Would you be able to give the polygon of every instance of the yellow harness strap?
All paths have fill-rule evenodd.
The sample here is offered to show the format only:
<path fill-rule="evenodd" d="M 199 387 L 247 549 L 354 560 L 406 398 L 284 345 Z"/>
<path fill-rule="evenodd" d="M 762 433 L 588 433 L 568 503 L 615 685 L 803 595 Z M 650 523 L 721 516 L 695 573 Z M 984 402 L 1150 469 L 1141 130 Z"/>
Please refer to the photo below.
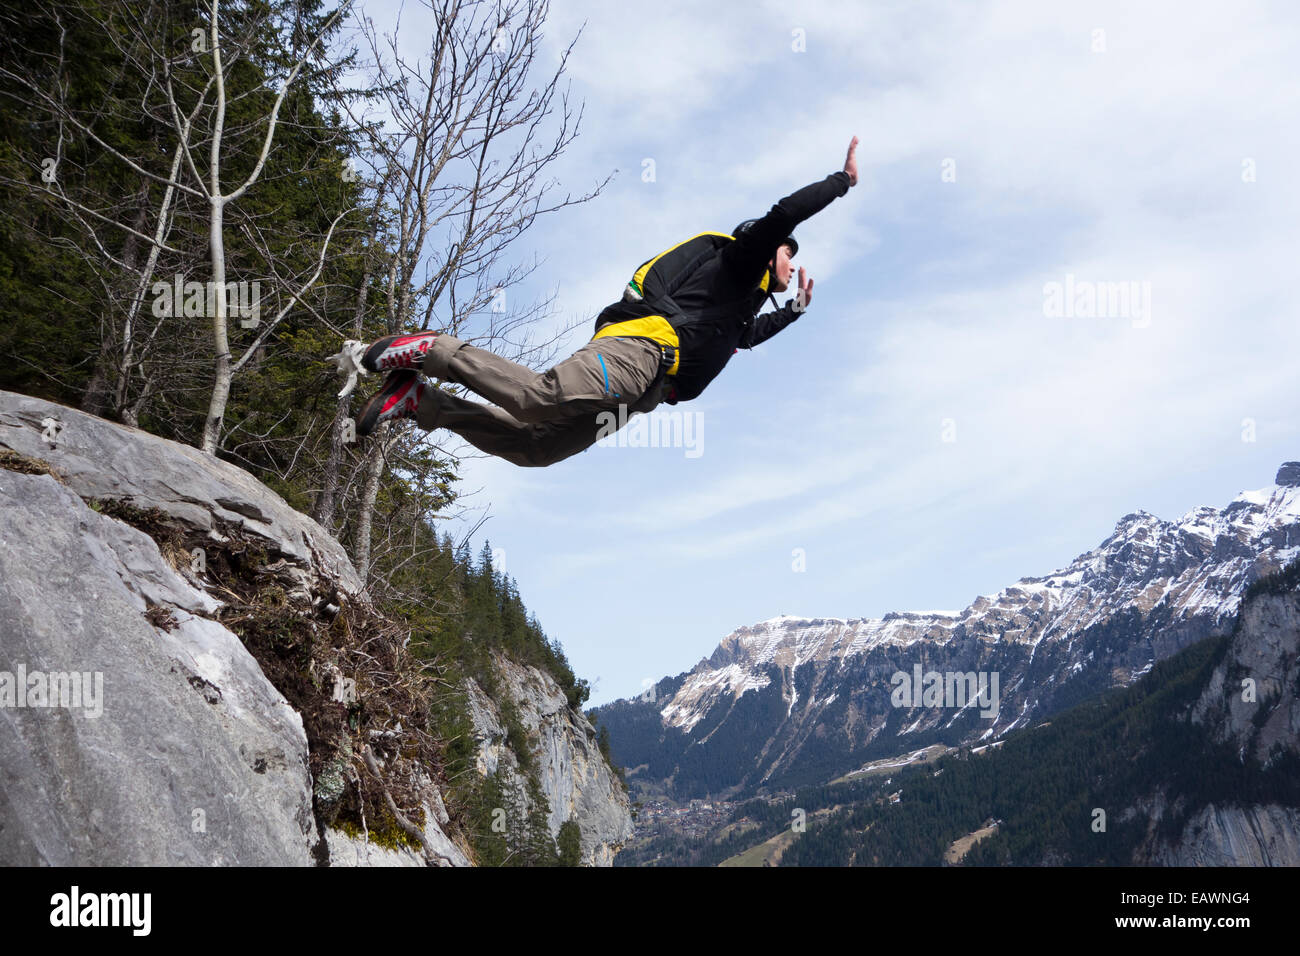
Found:
<path fill-rule="evenodd" d="M 672 346 L 678 355 L 665 375 L 676 375 L 680 361 L 680 350 L 679 341 L 676 331 L 664 317 L 656 315 L 616 322 L 605 326 L 595 333 L 593 340 L 603 337 L 622 337 L 627 336 L 648 338 L 658 343 Z"/>

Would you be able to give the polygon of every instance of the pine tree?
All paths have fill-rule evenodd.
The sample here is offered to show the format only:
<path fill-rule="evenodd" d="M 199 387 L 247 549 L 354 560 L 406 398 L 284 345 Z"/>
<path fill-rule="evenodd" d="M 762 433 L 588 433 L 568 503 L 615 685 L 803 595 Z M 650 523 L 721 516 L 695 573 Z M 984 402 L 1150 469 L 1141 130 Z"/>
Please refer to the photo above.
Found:
<path fill-rule="evenodd" d="M 557 840 L 557 844 L 559 852 L 559 865 L 573 867 L 580 866 L 582 862 L 581 832 L 576 820 L 570 819 L 561 826 Z"/>

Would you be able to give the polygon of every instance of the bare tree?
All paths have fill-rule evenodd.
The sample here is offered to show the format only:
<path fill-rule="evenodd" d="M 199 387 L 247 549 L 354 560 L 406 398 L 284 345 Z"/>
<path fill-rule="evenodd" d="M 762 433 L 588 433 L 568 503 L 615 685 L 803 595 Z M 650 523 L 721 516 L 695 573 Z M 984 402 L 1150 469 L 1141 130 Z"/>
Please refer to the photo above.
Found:
<path fill-rule="evenodd" d="M 274 139 L 280 112 L 290 87 L 321 39 L 315 39 L 282 82 L 266 122 L 266 133 L 253 169 L 240 185 L 227 192 L 223 186 L 221 157 L 227 107 L 227 76 L 222 58 L 219 0 L 211 0 L 210 30 L 211 42 L 211 75 L 215 83 L 215 100 L 206 169 L 201 172 L 192 150 L 182 142 L 182 151 L 189 169 L 202 189 L 209 206 L 209 249 L 211 260 L 211 281 L 217 290 L 226 289 L 226 267 L 224 223 L 227 206 L 238 201 L 259 179 Z M 233 377 L 242 368 L 302 295 L 319 277 L 334 229 L 348 210 L 336 217 L 322 243 L 317 267 L 246 349 L 242 357 L 232 363 L 228 334 L 227 295 L 214 295 L 213 324 L 215 359 L 215 379 L 200 448 L 210 454 L 216 453 Z M 168 102 L 172 109 L 173 120 L 180 129 L 181 113 L 177 106 L 171 70 L 165 69 L 165 80 Z M 331 17 L 330 24 L 352 4 L 349 0 Z M 164 68 L 169 66 L 169 58 L 163 57 Z"/>
<path fill-rule="evenodd" d="M 388 332 L 436 327 L 521 361 L 547 356 L 565 330 L 532 342 L 545 307 L 506 308 L 507 291 L 525 279 L 535 268 L 501 264 L 506 251 L 542 215 L 597 196 L 609 178 L 585 195 L 546 202 L 554 184 L 541 176 L 577 135 L 581 112 L 575 120 L 559 82 L 577 36 L 564 51 L 554 72 L 534 86 L 532 80 L 548 6 L 547 0 L 513 0 L 507 4 L 477 0 L 440 0 L 426 3 L 435 22 L 427 54 L 412 64 L 401 52 L 397 31 L 381 36 L 368 18 L 361 22 L 361 35 L 373 58 L 371 87 L 382 91 L 377 116 L 350 114 L 355 125 L 367 131 L 368 165 L 387 198 L 391 231 L 386 235 L 385 324 Z M 353 561 L 364 578 L 372 565 L 372 536 L 375 502 L 385 464 L 399 451 L 407 433 L 381 426 L 367 445 L 354 529 Z M 545 126 L 559 94 L 561 113 L 553 138 Z"/>
<path fill-rule="evenodd" d="M 337 400 L 329 436 L 330 443 L 329 450 L 323 469 L 322 486 L 313 510 L 314 518 L 328 530 L 333 530 L 341 482 L 341 471 L 345 456 L 345 446 L 349 443 L 345 435 L 345 427 L 349 420 L 350 396 L 342 396 Z M 362 338 L 370 290 L 376 268 L 380 265 L 376 243 L 385 202 L 386 183 L 381 183 L 376 200 L 372 222 L 366 246 L 351 324 L 351 338 L 358 339 Z"/>

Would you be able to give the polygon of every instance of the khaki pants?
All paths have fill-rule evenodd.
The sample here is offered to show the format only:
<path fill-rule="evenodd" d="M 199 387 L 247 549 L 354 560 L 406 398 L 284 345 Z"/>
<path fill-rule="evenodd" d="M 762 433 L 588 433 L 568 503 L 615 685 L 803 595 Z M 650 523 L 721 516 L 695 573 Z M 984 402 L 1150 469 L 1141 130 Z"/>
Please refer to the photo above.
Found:
<path fill-rule="evenodd" d="M 649 412 L 661 402 L 666 385 L 662 381 L 650 392 L 649 387 L 657 375 L 662 357 L 658 345 L 645 339 L 612 336 L 594 340 L 542 374 L 445 334 L 439 334 L 427 353 L 422 370 L 429 376 L 468 387 L 498 407 L 466 400 L 435 387 L 426 388 L 415 419 L 423 429 L 447 428 L 481 450 L 521 466 L 542 467 L 582 452 L 634 413 Z M 620 405 L 627 406 L 627 415 L 617 415 Z"/>

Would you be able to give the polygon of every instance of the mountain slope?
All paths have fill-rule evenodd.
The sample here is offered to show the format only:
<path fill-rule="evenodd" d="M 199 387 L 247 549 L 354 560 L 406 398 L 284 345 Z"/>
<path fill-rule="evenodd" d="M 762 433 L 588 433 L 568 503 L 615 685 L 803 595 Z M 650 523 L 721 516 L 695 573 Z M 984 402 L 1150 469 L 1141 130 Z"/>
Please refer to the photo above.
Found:
<path fill-rule="evenodd" d="M 681 866 L 752 860 L 762 849 L 781 846 L 780 866 L 871 865 L 1300 865 L 1300 563 L 1250 586 L 1230 636 L 1209 638 L 1159 663 L 1130 687 L 1113 689 L 1035 726 L 1018 728 L 993 746 L 951 750 L 934 762 L 917 761 L 798 790 L 790 796 L 743 803 L 708 836 L 665 834 L 634 847 L 619 864 L 668 858 Z"/>
<path fill-rule="evenodd" d="M 1300 854 L 1300 736 L 1292 725 L 1297 713 L 1297 645 L 1300 641 L 1300 566 L 1300 562 L 1250 588 L 1230 637 L 1210 638 L 1158 664 L 1134 686 L 1115 690 L 1053 718 L 1050 725 L 1013 733 L 1000 748 L 975 755 L 963 750 L 928 768 L 900 772 L 891 783 L 902 792 L 898 804 L 866 804 L 839 816 L 789 850 L 784 863 L 940 864 L 943 844 L 991 819 L 997 830 L 967 852 L 963 864 L 1017 864 L 1299 865 Z M 1268 690 L 1257 695 L 1243 694 L 1240 679 L 1249 677 Z"/>
<path fill-rule="evenodd" d="M 636 771 L 628 782 L 652 781 L 678 798 L 752 793 L 757 789 L 808 784 L 851 770 L 868 760 L 936 743 L 986 742 L 1112 687 L 1128 685 L 1162 659 L 1206 637 L 1227 631 L 1248 585 L 1300 555 L 1300 462 L 1287 462 L 1269 488 L 1243 493 L 1222 509 L 1199 507 L 1171 522 L 1142 511 L 1123 516 L 1110 537 L 1063 568 L 978 597 L 962 611 L 890 613 L 881 619 L 808 619 L 781 617 L 736 630 L 691 671 L 657 684 L 651 700 L 618 701 L 597 709 L 598 720 L 610 728 L 613 758 Z M 894 706 L 895 674 L 924 674 L 987 674 L 993 706 L 979 707 L 957 697 L 951 706 Z"/>

